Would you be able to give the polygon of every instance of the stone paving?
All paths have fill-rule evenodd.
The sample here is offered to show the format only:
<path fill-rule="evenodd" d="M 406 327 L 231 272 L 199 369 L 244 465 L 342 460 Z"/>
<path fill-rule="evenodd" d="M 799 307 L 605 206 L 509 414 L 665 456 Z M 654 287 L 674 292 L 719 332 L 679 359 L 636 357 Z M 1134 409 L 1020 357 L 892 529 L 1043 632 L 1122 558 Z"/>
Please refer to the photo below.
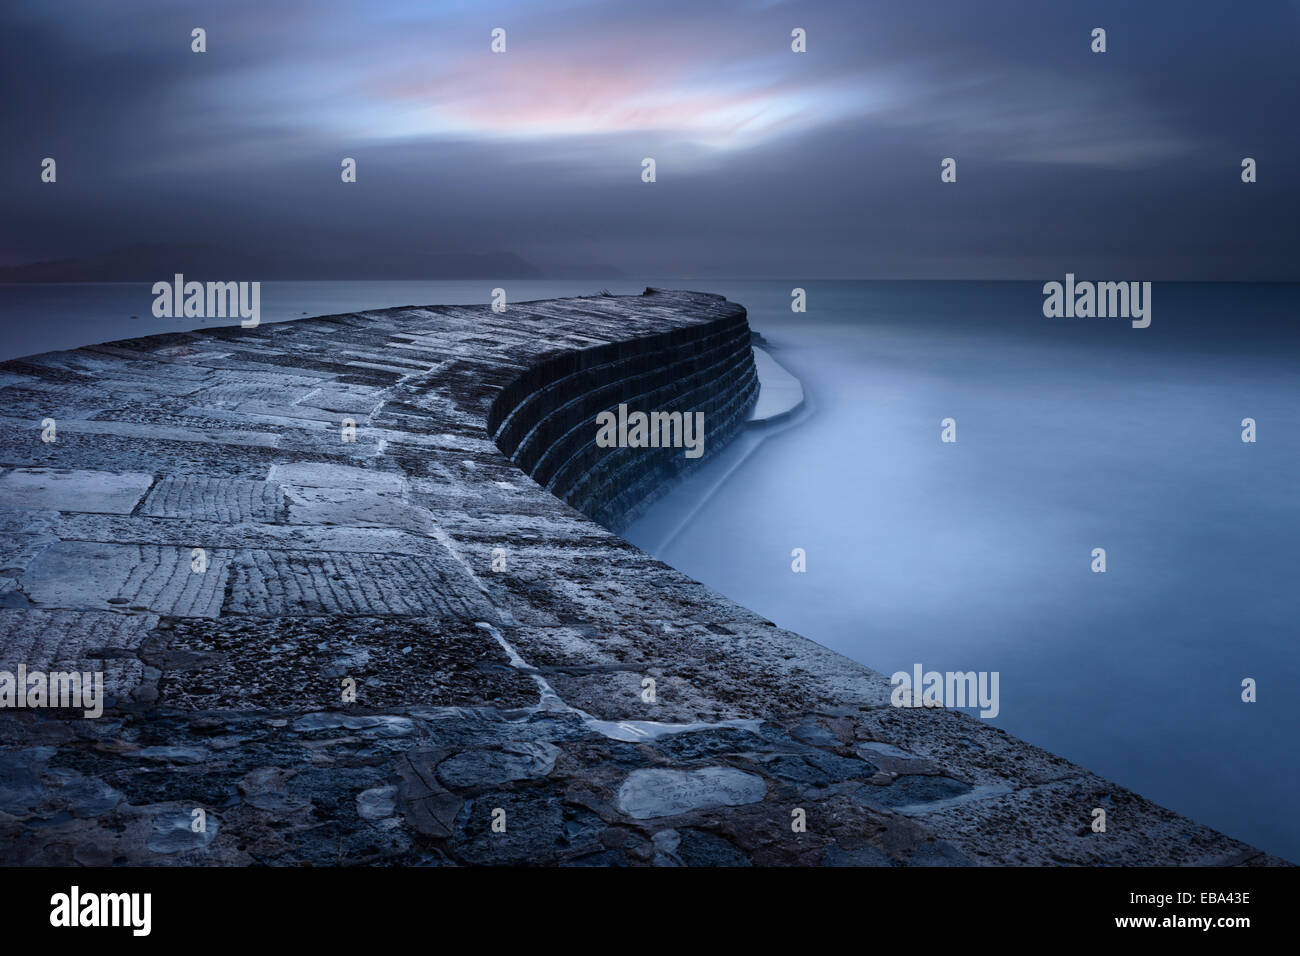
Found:
<path fill-rule="evenodd" d="M 568 352 L 736 319 L 740 307 L 704 293 L 660 292 L 515 304 L 501 315 L 485 307 L 416 307 L 118 342 L 0 363 L 0 671 L 102 671 L 108 706 L 98 719 L 57 708 L 0 708 L 0 844 L 6 864 L 363 864 L 698 865 L 1267 864 L 1280 862 L 959 712 L 891 708 L 888 679 L 741 608 L 635 548 L 542 489 L 499 450 L 486 429 L 494 397 L 526 370 Z M 1107 809 L 1107 832 L 1091 832 L 1092 808 Z M 645 679 L 654 679 L 655 702 L 642 699 Z"/>

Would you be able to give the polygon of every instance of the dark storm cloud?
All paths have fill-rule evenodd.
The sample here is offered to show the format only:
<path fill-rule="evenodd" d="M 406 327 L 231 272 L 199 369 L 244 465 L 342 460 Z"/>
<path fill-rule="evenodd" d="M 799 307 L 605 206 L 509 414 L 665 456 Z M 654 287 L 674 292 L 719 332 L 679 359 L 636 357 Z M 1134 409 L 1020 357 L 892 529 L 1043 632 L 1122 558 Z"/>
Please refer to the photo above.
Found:
<path fill-rule="evenodd" d="M 1300 24 L 1296 4 L 1259 2 L 1238 13 L 1217 3 L 899 3 L 285 3 L 89 2 L 9 4 L 0 16 L 2 258 L 8 262 L 92 253 L 136 242 L 203 242 L 273 252 L 288 247 L 375 264 L 408 250 L 509 249 L 540 263 L 611 262 L 629 272 L 803 276 L 1054 276 L 1068 269 L 1146 278 L 1300 278 L 1300 191 L 1290 173 L 1300 141 L 1295 122 Z M 359 182 L 344 187 L 337 174 L 343 155 L 359 161 Z M 1242 185 L 1238 166 L 1245 155 L 1259 160 L 1260 183 Z M 795 25 L 808 30 L 809 53 L 791 54 L 788 35 Z M 507 28 L 509 53 L 488 53 L 489 30 Z M 55 187 L 37 180 L 44 155 L 60 163 Z M 658 183 L 640 183 L 640 161 L 649 155 L 658 161 Z M 939 183 L 939 160 L 958 159 L 958 183 Z M 208 29 L 208 53 L 189 52 L 193 26 Z M 1094 26 L 1108 29 L 1108 53 L 1088 51 Z"/>

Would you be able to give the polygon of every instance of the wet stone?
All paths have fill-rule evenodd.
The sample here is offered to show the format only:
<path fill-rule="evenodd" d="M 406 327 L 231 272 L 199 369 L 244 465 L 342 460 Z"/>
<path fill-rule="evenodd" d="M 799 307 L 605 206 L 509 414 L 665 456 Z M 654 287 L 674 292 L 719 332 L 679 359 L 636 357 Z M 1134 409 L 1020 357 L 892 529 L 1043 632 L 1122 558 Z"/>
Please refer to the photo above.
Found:
<path fill-rule="evenodd" d="M 865 780 L 877 772 L 875 766 L 862 760 L 844 757 L 822 751 L 808 751 L 801 754 L 780 754 L 763 758 L 762 763 L 764 770 L 772 775 L 798 785 L 821 787 L 849 780 Z"/>
<path fill-rule="evenodd" d="M 677 831 L 679 839 L 674 854 L 685 866 L 702 867 L 747 867 L 753 865 L 745 853 L 718 835 L 699 829 L 686 828 Z"/>
<path fill-rule="evenodd" d="M 298 732 L 309 733 L 339 729 L 356 732 L 363 736 L 378 737 L 409 736 L 414 730 L 414 724 L 409 718 L 380 715 L 353 715 L 323 712 L 307 715 L 293 722 L 293 729 Z"/>
<path fill-rule="evenodd" d="M 54 754 L 54 748 L 30 748 L 23 752 L 0 753 L 0 812 L 22 817 L 39 805 L 45 797 L 45 789 L 41 782 L 38 767 L 32 765 L 41 758 L 47 759 Z"/>
<path fill-rule="evenodd" d="M 156 853 L 173 854 L 205 849 L 215 838 L 220 828 L 219 822 L 215 815 L 207 813 L 203 821 L 203 829 L 195 831 L 196 819 L 191 811 L 173 811 L 156 816 L 153 821 L 153 834 L 148 842 L 149 850 Z"/>
<path fill-rule="evenodd" d="M 854 798 L 867 805 L 897 808 L 943 800 L 969 793 L 972 789 L 969 785 L 945 776 L 906 775 L 895 778 L 893 783 L 887 786 L 867 785 L 854 792 Z"/>
<path fill-rule="evenodd" d="M 135 752 L 136 757 L 145 760 L 168 763 L 183 764 L 193 764 L 202 762 L 209 756 L 204 749 L 196 747 L 174 746 L 153 746 L 143 748 Z"/>
<path fill-rule="evenodd" d="M 655 854 L 655 864 L 661 866 L 674 866 L 680 863 L 675 854 L 680 841 L 679 832 L 673 829 L 657 831 L 653 836 L 652 841 Z"/>
<path fill-rule="evenodd" d="M 483 865 L 549 864 L 554 862 L 563 837 L 564 813 L 562 801 L 556 796 L 543 792 L 498 792 L 482 796 L 467 802 L 459 815 L 456 832 L 447 844 L 449 850 L 466 862 Z M 498 809 L 503 810 L 505 831 L 493 832 L 494 812 Z"/>
<path fill-rule="evenodd" d="M 645 819 L 675 816 L 692 811 L 753 803 L 763 798 L 767 788 L 761 777 L 732 768 L 722 767 L 710 767 L 692 771 L 683 771 L 655 768 L 634 771 L 620 787 L 617 796 L 618 805 L 623 812 L 636 819 Z"/>
<path fill-rule="evenodd" d="M 377 820 L 392 817 L 395 811 L 397 788 L 393 785 L 365 790 L 357 796 L 357 807 L 359 815 L 365 820 Z"/>
<path fill-rule="evenodd" d="M 841 742 L 830 730 L 818 723 L 811 721 L 807 721 L 798 725 L 790 731 L 791 736 L 803 743 L 816 747 L 833 748 L 840 746 Z"/>
<path fill-rule="evenodd" d="M 762 737 L 748 730 L 737 728 L 723 728 L 669 735 L 656 742 L 657 749 L 666 756 L 679 760 L 705 759 L 725 754 L 742 754 L 765 748 L 766 744 Z"/>
<path fill-rule="evenodd" d="M 49 775 L 58 781 L 58 797 L 70 810 L 74 816 L 86 818 L 98 817 L 109 812 L 118 806 L 124 799 L 123 795 L 100 779 L 87 777 L 74 771 L 64 770 L 52 770 Z"/>
<path fill-rule="evenodd" d="M 555 745 L 542 742 L 513 742 L 505 744 L 500 750 L 483 750 L 465 751 L 452 756 L 438 764 L 437 773 L 440 781 L 450 789 L 463 789 L 478 786 L 493 786 L 512 781 L 543 777 L 550 773 L 560 751 Z"/>
<path fill-rule="evenodd" d="M 566 805 L 565 815 L 560 842 L 561 849 L 566 858 L 570 859 L 584 855 L 599 852 L 610 844 L 604 838 L 607 828 L 604 821 L 594 813 L 581 807 Z"/>

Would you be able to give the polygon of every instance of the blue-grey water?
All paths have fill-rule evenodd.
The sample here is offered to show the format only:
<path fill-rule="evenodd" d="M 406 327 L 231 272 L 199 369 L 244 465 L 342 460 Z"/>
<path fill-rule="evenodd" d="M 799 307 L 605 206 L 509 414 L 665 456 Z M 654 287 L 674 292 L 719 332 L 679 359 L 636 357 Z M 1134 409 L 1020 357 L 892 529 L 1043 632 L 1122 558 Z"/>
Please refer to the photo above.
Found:
<path fill-rule="evenodd" d="M 1297 577 L 1300 568 L 1300 285 L 1155 284 L 1150 329 L 1115 319 L 1046 319 L 1040 283 L 807 283 L 808 313 L 790 313 L 790 283 L 718 283 L 707 286 L 744 303 L 775 358 L 803 381 L 808 405 L 792 422 L 752 429 L 649 511 L 625 536 L 662 559 L 776 622 L 881 671 L 999 671 L 999 726 L 1218 829 L 1300 861 L 1300 827 L 1296 813 L 1300 672 Z M 940 421 L 957 421 L 957 443 L 940 442 Z M 1242 418 L 1257 422 L 1257 443 L 1242 443 Z M 1257 680 L 1258 702 L 1241 701 L 1244 678 Z M 1107 571 L 1092 573 L 1092 550 L 1106 549 Z M 807 573 L 792 571 L 793 548 L 806 551 Z"/>
<path fill-rule="evenodd" d="M 635 293 L 648 284 L 719 292 L 745 305 L 775 358 L 802 380 L 808 402 L 788 420 L 751 428 L 728 448 L 706 450 L 705 464 L 627 531 L 630 540 L 742 604 L 877 670 L 998 671 L 999 726 L 1224 832 L 1300 861 L 1300 825 L 1295 814 L 1300 723 L 1297 574 L 1300 570 L 1300 285 L 1154 284 L 1151 327 L 1139 330 L 1120 319 L 1044 319 L 1040 283 L 770 282 L 696 279 L 263 283 L 262 321 L 410 304 L 486 301 L 497 284 L 514 300 L 598 292 Z M 204 322 L 153 318 L 148 284 L 0 287 L 1 358 L 193 326 Z M 793 285 L 808 290 L 808 313 L 789 311 Z M 957 442 L 939 441 L 943 418 L 957 420 Z M 1106 548 L 1107 573 L 1091 572 L 1093 548 Z M 1258 681 L 1258 702 L 1240 700 L 1245 677 Z M 1241 442 L 1242 420 L 1257 421 L 1258 442 Z M 807 573 L 790 570 L 794 547 L 807 552 Z"/>

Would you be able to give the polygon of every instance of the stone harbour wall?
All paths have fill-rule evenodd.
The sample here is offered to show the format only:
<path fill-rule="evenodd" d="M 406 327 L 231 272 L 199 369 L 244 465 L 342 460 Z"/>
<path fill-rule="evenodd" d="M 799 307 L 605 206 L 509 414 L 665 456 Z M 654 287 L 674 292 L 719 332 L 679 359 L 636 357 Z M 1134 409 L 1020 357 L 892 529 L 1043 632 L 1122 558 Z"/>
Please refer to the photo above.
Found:
<path fill-rule="evenodd" d="M 707 323 L 561 354 L 532 366 L 502 390 L 489 411 L 488 428 L 502 452 L 550 492 L 612 530 L 620 530 L 692 463 L 706 460 L 686 458 L 681 448 L 600 448 L 596 442 L 596 415 L 625 403 L 629 411 L 704 413 L 705 450 L 721 448 L 742 425 L 757 399 L 759 386 L 744 309 L 730 304 L 722 316 Z"/>
<path fill-rule="evenodd" d="M 888 679 L 731 602 L 610 533 L 670 479 L 678 461 L 593 448 L 595 410 L 621 402 L 696 405 L 708 418 L 706 460 L 744 416 L 755 395 L 744 309 L 715 295 L 653 291 L 513 304 L 500 315 L 486 306 L 413 307 L 134 339 L 0 362 L 0 844 L 8 865 L 954 865 L 1263 864 L 1281 862 L 958 711 L 892 708 Z M 102 716 L 86 718 L 80 708 L 17 707 L 2 678 L 19 670 L 102 673 L 107 698 Z M 1106 833 L 1090 830 L 1095 807 L 1107 809 Z"/>

